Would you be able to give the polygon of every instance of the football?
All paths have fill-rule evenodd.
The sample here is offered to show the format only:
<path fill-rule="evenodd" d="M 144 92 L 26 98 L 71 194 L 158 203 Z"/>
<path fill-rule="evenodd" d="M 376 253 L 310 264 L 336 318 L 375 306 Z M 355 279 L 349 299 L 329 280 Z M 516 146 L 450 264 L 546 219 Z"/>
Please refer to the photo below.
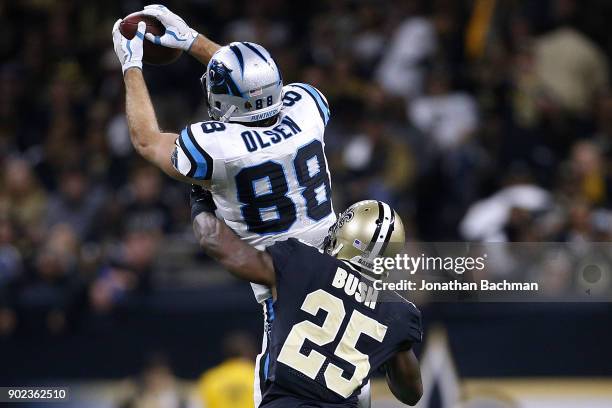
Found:
<path fill-rule="evenodd" d="M 151 33 L 157 36 L 162 36 L 165 32 L 165 27 L 154 17 L 146 15 L 141 12 L 135 12 L 125 17 L 120 24 L 119 28 L 122 35 L 128 39 L 132 39 L 135 35 L 138 23 L 141 21 L 146 21 L 146 32 Z M 182 50 L 170 48 L 155 44 L 145 39 L 144 42 L 144 49 L 143 62 L 154 65 L 162 65 L 169 64 L 177 60 L 182 55 Z"/>

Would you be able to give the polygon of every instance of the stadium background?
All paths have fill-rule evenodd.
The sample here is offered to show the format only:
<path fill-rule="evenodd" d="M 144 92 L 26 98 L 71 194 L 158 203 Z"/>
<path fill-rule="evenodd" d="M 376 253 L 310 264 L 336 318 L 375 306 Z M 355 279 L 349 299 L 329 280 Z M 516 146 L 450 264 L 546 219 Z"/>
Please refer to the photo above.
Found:
<path fill-rule="evenodd" d="M 326 136 L 336 211 L 359 199 L 378 198 L 396 207 L 409 227 L 410 239 L 425 241 L 560 241 L 571 245 L 612 239 L 611 185 L 612 99 L 609 67 L 612 43 L 609 31 L 612 3 L 602 0 L 342 1 L 233 1 L 191 0 L 165 3 L 195 28 L 219 43 L 245 39 L 267 46 L 281 67 L 286 82 L 310 82 L 326 94 L 333 112 Z M 130 145 L 124 113 L 121 72 L 112 49 L 110 30 L 115 19 L 143 7 L 142 1 L 99 1 L 5 0 L 0 2 L 0 275 L 0 384 L 77 383 L 86 395 L 100 395 L 87 406 L 118 406 L 132 395 L 132 404 L 156 387 L 174 389 L 173 376 L 188 386 L 203 372 L 223 360 L 223 344 L 240 328 L 240 350 L 248 354 L 247 340 L 258 344 L 262 318 L 246 284 L 234 281 L 197 250 L 189 223 L 186 187 L 169 179 L 137 157 Z M 612 311 L 609 303 L 539 304 L 426 304 L 422 305 L 433 362 L 427 363 L 432 385 L 423 406 L 450 406 L 483 388 L 507 401 L 474 406 L 546 406 L 544 393 L 557 395 L 551 406 L 610 406 Z M 162 126 L 171 131 L 207 117 L 199 79 L 204 67 L 185 55 L 176 64 L 143 70 Z M 561 272 L 554 277 L 561 289 L 575 277 Z M 144 371 L 142 388 L 128 386 Z M 523 401 L 526 383 L 536 402 Z M 189 386 L 176 392 L 189 395 Z"/>

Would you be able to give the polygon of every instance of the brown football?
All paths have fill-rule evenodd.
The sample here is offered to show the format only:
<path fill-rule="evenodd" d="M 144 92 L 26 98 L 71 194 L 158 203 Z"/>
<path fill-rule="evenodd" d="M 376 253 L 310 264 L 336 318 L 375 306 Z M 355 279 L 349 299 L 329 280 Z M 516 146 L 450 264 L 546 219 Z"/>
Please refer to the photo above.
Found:
<path fill-rule="evenodd" d="M 119 29 L 122 35 L 128 39 L 133 39 L 137 30 L 137 26 L 140 21 L 146 21 L 146 32 L 151 33 L 157 36 L 162 36 L 165 32 L 165 27 L 154 17 L 146 15 L 141 12 L 135 12 L 125 17 L 120 24 Z M 145 39 L 144 42 L 144 49 L 143 62 L 155 65 L 163 65 L 171 63 L 178 59 L 182 55 L 182 50 L 164 47 L 153 43 Z"/>

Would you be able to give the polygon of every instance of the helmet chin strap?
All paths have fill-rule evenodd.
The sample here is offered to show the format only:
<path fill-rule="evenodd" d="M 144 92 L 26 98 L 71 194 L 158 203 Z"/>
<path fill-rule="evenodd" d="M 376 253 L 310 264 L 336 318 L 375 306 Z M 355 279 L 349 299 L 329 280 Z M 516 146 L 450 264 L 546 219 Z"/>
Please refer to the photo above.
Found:
<path fill-rule="evenodd" d="M 226 112 L 219 120 L 221 122 L 227 122 L 231 116 L 237 108 L 235 105 L 231 105 Z"/>

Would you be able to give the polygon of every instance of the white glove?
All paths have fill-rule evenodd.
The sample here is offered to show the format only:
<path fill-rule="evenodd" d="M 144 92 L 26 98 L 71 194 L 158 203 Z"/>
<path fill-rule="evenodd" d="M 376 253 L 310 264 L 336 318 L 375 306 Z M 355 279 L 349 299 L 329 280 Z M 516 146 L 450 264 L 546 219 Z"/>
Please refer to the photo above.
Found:
<path fill-rule="evenodd" d="M 144 8 L 143 13 L 156 18 L 163 24 L 166 30 L 163 36 L 156 36 L 149 32 L 145 36 L 146 39 L 154 43 L 170 48 L 180 49 L 184 51 L 188 51 L 198 35 L 198 32 L 190 28 L 182 18 L 172 12 L 166 7 L 162 5 L 149 5 Z"/>
<path fill-rule="evenodd" d="M 112 32 L 114 47 L 114 49 L 122 66 L 122 70 L 124 75 L 128 68 L 136 67 L 142 69 L 143 47 L 144 36 L 146 29 L 146 23 L 142 21 L 138 23 L 137 31 L 133 39 L 129 40 L 122 35 L 119 29 L 119 26 L 122 20 L 118 19 L 114 24 Z"/>

